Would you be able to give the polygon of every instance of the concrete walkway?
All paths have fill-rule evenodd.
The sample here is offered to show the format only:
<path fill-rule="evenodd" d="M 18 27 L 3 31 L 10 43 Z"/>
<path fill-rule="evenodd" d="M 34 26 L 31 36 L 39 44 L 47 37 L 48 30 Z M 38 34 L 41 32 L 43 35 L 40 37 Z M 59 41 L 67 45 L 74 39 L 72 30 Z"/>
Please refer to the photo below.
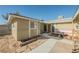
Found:
<path fill-rule="evenodd" d="M 44 43 L 31 51 L 29 52 L 32 53 L 48 53 L 58 40 L 50 38 L 51 39 L 49 39 Z"/>
<path fill-rule="evenodd" d="M 63 42 L 64 43 L 73 45 L 75 43 L 71 40 L 63 39 L 58 42 Z"/>
<path fill-rule="evenodd" d="M 70 45 L 71 44 L 72 46 L 73 42 L 74 41 L 66 40 L 67 39 L 58 40 L 54 38 L 53 37 L 48 35 L 49 34 L 42 34 L 45 36 L 51 38 L 49 39 L 44 43 L 41 45 L 37 47 L 28 53 L 46 53 L 50 52 L 50 50 L 54 47 L 57 42 L 62 42 Z"/>

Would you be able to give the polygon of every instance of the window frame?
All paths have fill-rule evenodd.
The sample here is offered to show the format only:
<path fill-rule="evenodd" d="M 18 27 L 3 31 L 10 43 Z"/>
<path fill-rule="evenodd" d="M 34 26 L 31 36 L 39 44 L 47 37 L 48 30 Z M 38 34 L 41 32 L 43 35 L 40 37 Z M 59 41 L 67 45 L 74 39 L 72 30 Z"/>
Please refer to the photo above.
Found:
<path fill-rule="evenodd" d="M 36 23 L 37 22 L 31 21 L 30 24 L 30 28 L 32 29 L 36 29 L 37 28 Z M 33 24 L 32 25 L 32 23 L 33 23 Z M 32 26 L 33 26 L 33 27 L 32 28 Z"/>

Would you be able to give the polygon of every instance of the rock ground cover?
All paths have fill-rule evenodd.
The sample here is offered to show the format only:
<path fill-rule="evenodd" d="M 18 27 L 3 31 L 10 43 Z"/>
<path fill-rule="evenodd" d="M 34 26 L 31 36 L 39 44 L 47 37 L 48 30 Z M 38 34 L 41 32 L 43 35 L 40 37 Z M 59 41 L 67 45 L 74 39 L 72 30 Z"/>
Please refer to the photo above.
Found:
<path fill-rule="evenodd" d="M 20 45 L 21 42 L 19 41 L 17 41 L 14 39 L 13 38 L 11 35 L 7 35 L 5 36 L 0 36 L 0 52 L 3 53 L 21 53 L 26 51 L 27 52 L 28 52 L 40 45 L 46 41 L 47 40 L 42 39 L 38 39 L 38 40 L 31 43 L 22 47 Z"/>

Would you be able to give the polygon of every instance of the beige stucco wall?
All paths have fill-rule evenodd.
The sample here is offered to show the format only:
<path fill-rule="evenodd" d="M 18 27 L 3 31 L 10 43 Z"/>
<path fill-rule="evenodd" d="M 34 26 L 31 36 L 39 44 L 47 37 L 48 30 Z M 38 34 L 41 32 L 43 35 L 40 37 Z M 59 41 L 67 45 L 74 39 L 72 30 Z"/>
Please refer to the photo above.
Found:
<path fill-rule="evenodd" d="M 17 23 L 17 34 L 18 40 L 21 40 L 29 38 L 29 21 L 27 20 L 18 20 Z"/>
<path fill-rule="evenodd" d="M 40 23 L 40 33 L 43 33 L 44 31 L 44 23 Z"/>
<path fill-rule="evenodd" d="M 12 29 L 12 35 L 14 39 L 17 39 L 17 21 L 13 20 L 12 23 L 12 27 L 11 25 Z"/>
<path fill-rule="evenodd" d="M 34 22 L 36 27 L 34 28 L 30 28 L 30 31 L 29 28 L 30 24 L 29 26 L 29 20 L 20 18 L 14 18 L 14 21 L 12 21 L 12 36 L 17 40 L 21 40 L 30 38 L 34 36 L 36 36 L 40 34 L 40 22 L 34 21 L 32 22 Z M 14 24 L 14 28 L 13 26 Z M 30 21 L 31 23 L 31 20 Z"/>
<path fill-rule="evenodd" d="M 13 18 L 12 25 L 12 36 L 17 40 L 21 40 L 29 38 L 29 30 L 28 25 L 29 27 L 29 21 L 27 20 L 25 20 L 17 18 Z"/>
<path fill-rule="evenodd" d="M 40 24 L 42 23 L 38 22 L 38 34 L 40 34 L 40 27 L 41 29 Z"/>
<path fill-rule="evenodd" d="M 30 36 L 32 37 L 37 35 L 37 29 L 31 29 L 31 33 Z"/>
<path fill-rule="evenodd" d="M 34 22 L 34 28 L 30 28 L 30 37 L 32 37 L 38 35 L 37 28 L 38 30 L 38 22 L 34 21 L 30 21 L 30 22 Z"/>
<path fill-rule="evenodd" d="M 55 28 L 59 30 L 72 30 L 72 25 L 73 27 L 72 22 L 65 22 L 63 23 L 58 23 L 54 24 Z"/>
<path fill-rule="evenodd" d="M 79 22 L 78 15 L 73 21 L 73 29 L 77 30 L 76 29 L 77 22 L 78 24 Z"/>

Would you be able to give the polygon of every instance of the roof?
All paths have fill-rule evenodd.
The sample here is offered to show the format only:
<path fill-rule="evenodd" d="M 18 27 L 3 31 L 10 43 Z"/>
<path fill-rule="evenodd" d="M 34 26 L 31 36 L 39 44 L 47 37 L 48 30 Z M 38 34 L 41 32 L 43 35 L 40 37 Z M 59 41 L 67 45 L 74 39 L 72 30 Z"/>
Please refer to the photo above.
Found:
<path fill-rule="evenodd" d="M 73 22 L 79 13 L 79 7 L 78 7 L 73 17 Z"/>
<path fill-rule="evenodd" d="M 11 13 L 8 14 L 10 15 L 17 16 L 27 18 L 35 20 L 39 20 L 38 19 L 32 18 L 27 16 L 19 15 Z"/>
<path fill-rule="evenodd" d="M 25 19 L 33 21 L 38 21 L 42 23 L 59 23 L 68 22 L 72 22 L 72 18 L 66 18 L 59 20 L 59 19 L 47 21 L 43 21 L 36 19 L 25 16 L 18 15 L 10 14 L 8 21 L 11 22 L 11 16 L 14 17 L 16 17 L 21 18 L 25 20 Z"/>
<path fill-rule="evenodd" d="M 34 21 L 44 22 L 38 19 L 33 18 L 25 16 L 18 15 L 12 14 L 10 14 L 8 20 L 8 22 L 11 22 L 12 21 L 11 17 L 23 18 L 21 19 L 26 20 L 24 19 Z"/>
<path fill-rule="evenodd" d="M 49 23 L 47 24 L 52 23 L 61 23 L 68 22 L 72 22 L 73 20 L 73 18 L 72 17 L 68 18 L 58 19 L 45 21 L 41 21 L 41 20 L 29 17 L 20 15 L 10 14 L 9 17 L 8 21 L 11 22 L 11 16 L 14 17 L 16 17 L 21 18 L 25 20 L 25 19 L 28 20 L 34 21 L 38 21 L 42 23 Z"/>
<path fill-rule="evenodd" d="M 61 23 L 68 22 L 72 22 L 72 16 L 71 18 L 67 18 L 61 19 L 59 21 L 59 19 L 47 21 L 44 22 L 47 23 Z"/>

